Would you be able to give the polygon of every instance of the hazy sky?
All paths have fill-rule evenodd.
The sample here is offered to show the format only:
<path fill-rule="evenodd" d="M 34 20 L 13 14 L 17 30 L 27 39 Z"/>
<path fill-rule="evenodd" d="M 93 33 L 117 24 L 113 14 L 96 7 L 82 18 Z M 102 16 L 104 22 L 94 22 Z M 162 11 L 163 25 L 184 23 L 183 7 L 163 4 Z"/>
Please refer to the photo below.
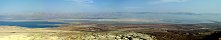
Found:
<path fill-rule="evenodd" d="M 0 12 L 1 14 L 6 13 L 20 13 L 37 12 L 189 12 L 206 13 L 221 13 L 221 0 L 0 0 Z"/>

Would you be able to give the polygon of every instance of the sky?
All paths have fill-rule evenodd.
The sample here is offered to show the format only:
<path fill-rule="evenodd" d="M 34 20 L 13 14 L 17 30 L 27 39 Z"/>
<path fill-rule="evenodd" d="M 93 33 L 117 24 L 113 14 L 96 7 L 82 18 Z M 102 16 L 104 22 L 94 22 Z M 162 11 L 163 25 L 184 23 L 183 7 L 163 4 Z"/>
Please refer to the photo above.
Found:
<path fill-rule="evenodd" d="M 13 14 L 20 13 L 43 12 L 47 12 L 52 13 L 56 12 L 61 13 L 67 13 L 84 12 L 186 12 L 203 13 L 221 13 L 221 0 L 0 0 L 0 14 Z"/>

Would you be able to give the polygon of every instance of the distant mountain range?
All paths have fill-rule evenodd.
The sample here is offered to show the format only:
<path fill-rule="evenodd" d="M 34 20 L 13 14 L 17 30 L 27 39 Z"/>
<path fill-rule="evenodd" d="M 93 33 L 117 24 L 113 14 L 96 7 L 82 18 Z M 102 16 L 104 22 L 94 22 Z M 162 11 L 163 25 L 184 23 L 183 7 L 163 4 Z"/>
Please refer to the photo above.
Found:
<path fill-rule="evenodd" d="M 6 17 L 2 15 L 1 16 L 0 14 L 0 19 L 2 19 Z"/>
<path fill-rule="evenodd" d="M 135 12 L 135 14 L 163 14 L 176 15 L 199 15 L 201 14 L 187 12 Z"/>
<path fill-rule="evenodd" d="M 161 15 L 201 15 L 196 13 L 182 12 L 118 12 L 104 13 L 42 13 L 36 12 L 38 13 L 32 13 L 26 14 L 28 13 L 22 14 L 18 14 L 11 16 L 11 15 L 8 17 L 15 18 L 22 18 L 37 19 L 74 19 L 72 18 L 79 19 L 109 19 L 124 18 L 141 18 L 152 17 L 156 17 L 154 15 L 160 16 Z"/>

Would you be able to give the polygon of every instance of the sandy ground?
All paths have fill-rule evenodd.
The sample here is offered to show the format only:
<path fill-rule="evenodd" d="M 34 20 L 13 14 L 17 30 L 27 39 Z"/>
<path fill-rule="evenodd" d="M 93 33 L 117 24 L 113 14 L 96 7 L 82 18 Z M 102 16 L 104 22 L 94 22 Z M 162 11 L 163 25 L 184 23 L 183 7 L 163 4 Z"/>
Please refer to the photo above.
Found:
<path fill-rule="evenodd" d="M 13 26 L 0 26 L 0 40 L 46 40 L 44 39 L 51 40 L 57 40 L 58 37 L 56 36 L 50 36 L 46 37 L 46 35 L 57 34 L 55 33 L 66 32 L 71 32 L 69 31 L 55 30 L 49 30 L 42 28 L 34 28 L 36 29 L 29 28 L 25 28 Z"/>
<path fill-rule="evenodd" d="M 142 34 L 130 32 L 129 33 L 121 32 L 97 32 L 99 33 L 93 32 L 87 32 L 77 31 L 57 30 L 45 28 L 27 28 L 12 26 L 0 26 L 0 40 L 128 40 L 133 38 L 133 40 L 156 40 L 152 38 L 154 37 L 153 36 Z"/>

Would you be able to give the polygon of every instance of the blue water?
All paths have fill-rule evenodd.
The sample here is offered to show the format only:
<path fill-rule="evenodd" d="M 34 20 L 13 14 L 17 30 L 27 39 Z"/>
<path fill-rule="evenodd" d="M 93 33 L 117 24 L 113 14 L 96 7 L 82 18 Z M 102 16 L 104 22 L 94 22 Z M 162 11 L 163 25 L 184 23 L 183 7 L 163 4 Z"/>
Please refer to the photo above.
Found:
<path fill-rule="evenodd" d="M 54 22 L 40 21 L 35 21 L 21 22 L 12 22 L 4 21 L 0 21 L 0 25 L 3 26 L 18 26 L 30 28 L 44 28 L 55 27 L 59 27 L 54 24 L 65 24 L 61 22 Z"/>
<path fill-rule="evenodd" d="M 95 14 L 91 16 L 90 15 L 87 17 L 98 18 L 117 18 L 122 19 L 120 18 L 125 19 L 134 19 L 149 20 L 155 19 L 156 20 L 160 20 L 159 24 L 160 23 L 168 23 L 183 24 L 188 24 L 203 23 L 209 23 L 211 22 L 207 20 L 220 21 L 221 21 L 221 14 L 208 14 L 210 13 L 206 14 L 184 14 L 180 13 L 182 14 L 178 13 L 177 14 L 171 13 L 173 14 L 168 13 L 164 14 L 165 13 L 113 13 L 111 14 Z M 56 26 L 54 25 L 56 24 L 65 24 L 62 22 L 54 22 L 40 21 L 36 21 L 20 22 L 11 22 L 5 21 L 0 21 L 0 25 L 7 26 L 18 26 L 30 28 L 41 28 L 54 27 L 58 27 Z M 65 22 L 81 22 L 85 23 L 83 22 L 88 23 L 146 23 L 146 22 L 127 22 L 111 21 L 105 21 L 97 20 L 99 21 L 93 20 L 89 19 L 91 20 L 62 20 Z M 0 20 L 1 20 L 1 16 L 0 15 Z M 96 16 L 99 15 L 101 16 Z M 148 23 L 150 22 L 147 22 L 147 24 Z"/>

